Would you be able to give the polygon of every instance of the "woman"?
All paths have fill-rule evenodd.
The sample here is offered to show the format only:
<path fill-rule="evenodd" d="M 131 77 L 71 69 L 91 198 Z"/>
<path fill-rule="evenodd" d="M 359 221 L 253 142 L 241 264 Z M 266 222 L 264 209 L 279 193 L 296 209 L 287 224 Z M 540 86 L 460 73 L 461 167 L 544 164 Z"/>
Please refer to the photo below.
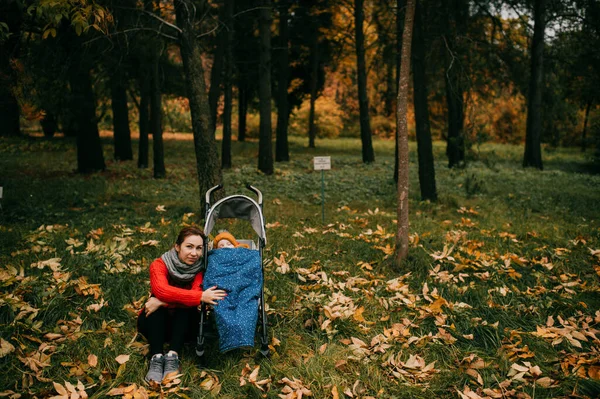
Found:
<path fill-rule="evenodd" d="M 202 290 L 203 273 L 200 272 L 202 265 L 203 244 L 205 236 L 201 230 L 195 227 L 186 227 L 180 231 L 176 242 L 173 248 L 154 261 L 150 266 L 150 283 L 152 296 L 148 300 L 138 318 L 138 331 L 149 340 L 151 358 L 148 372 L 145 378 L 148 383 L 152 381 L 160 383 L 165 377 L 179 374 L 179 354 L 189 329 L 197 327 L 198 313 L 197 308 L 201 302 L 214 305 L 226 296 L 225 291 L 212 287 L 206 290 Z M 163 356 L 163 346 L 169 340 L 169 352 Z"/>

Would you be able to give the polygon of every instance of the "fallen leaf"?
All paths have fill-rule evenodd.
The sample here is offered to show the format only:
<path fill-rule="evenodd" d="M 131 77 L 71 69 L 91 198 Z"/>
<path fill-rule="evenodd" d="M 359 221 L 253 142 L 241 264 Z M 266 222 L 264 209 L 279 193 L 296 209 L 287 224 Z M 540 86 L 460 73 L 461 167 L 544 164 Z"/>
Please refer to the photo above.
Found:
<path fill-rule="evenodd" d="M 2 338 L 0 338 L 0 358 L 1 358 L 14 351 L 15 347 L 8 341 L 7 341 Z"/>
<path fill-rule="evenodd" d="M 129 361 L 130 357 L 130 355 L 126 355 L 124 354 L 116 357 L 115 359 L 117 362 L 118 363 L 122 365 Z"/>

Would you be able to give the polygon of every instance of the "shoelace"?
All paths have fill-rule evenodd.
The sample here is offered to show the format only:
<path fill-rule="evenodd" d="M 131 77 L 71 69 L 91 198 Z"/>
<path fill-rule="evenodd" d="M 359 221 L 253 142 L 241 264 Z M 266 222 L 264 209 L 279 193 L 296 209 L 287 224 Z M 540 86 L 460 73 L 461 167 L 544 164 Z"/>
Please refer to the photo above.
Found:
<path fill-rule="evenodd" d="M 153 358 L 150 363 L 149 370 L 150 368 L 150 371 L 162 372 L 162 359 L 158 358 Z"/>
<path fill-rule="evenodd" d="M 173 357 L 167 356 L 165 358 L 165 365 L 164 369 L 167 370 L 173 370 L 173 371 L 178 369 L 179 365 L 178 366 L 179 361 L 177 357 Z"/>

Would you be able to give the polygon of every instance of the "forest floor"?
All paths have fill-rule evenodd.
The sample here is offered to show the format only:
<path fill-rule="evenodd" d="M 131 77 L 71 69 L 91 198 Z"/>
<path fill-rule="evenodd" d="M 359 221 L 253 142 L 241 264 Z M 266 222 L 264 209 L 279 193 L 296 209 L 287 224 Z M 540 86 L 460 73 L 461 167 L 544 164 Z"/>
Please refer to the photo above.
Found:
<path fill-rule="evenodd" d="M 181 377 L 161 387 L 150 387 L 142 381 L 147 370 L 146 343 L 136 335 L 136 313 L 148 296 L 148 264 L 169 248 L 181 226 L 193 223 L 203 225 L 192 140 L 165 140 L 167 179 L 154 180 L 151 169 L 139 170 L 134 162 L 113 162 L 111 141 L 105 137 L 106 172 L 83 176 L 77 174 L 74 142 L 64 139 L 0 139 L 0 184 L 3 188 L 0 217 L 0 397 L 70 397 L 295 398 L 597 398 L 600 393 L 600 176 L 589 173 L 588 160 L 576 149 L 544 149 L 545 171 L 521 168 L 522 147 L 490 143 L 473 149 L 465 169 L 448 170 L 442 142 L 434 144 L 439 202 L 420 202 L 415 145 L 411 142 L 410 249 L 408 261 L 398 271 L 392 263 L 396 223 L 396 190 L 393 181 L 393 142 L 375 140 L 376 163 L 363 165 L 358 139 L 317 140 L 317 149 L 307 149 L 305 138 L 291 138 L 291 163 L 276 163 L 274 176 L 266 176 L 256 171 L 257 142 L 233 143 L 233 169 L 223 172 L 226 194 L 249 193 L 244 187 L 248 182 L 263 191 L 268 243 L 264 254 L 266 295 L 270 324 L 271 358 L 261 360 L 257 349 L 219 355 L 216 342 L 210 344 L 207 368 L 197 369 L 193 344 L 184 348 Z M 322 223 L 321 173 L 311 170 L 313 156 L 332 156 L 332 170 L 324 172 L 325 200 Z M 223 221 L 217 228 L 228 228 L 238 237 L 251 233 L 243 223 Z"/>

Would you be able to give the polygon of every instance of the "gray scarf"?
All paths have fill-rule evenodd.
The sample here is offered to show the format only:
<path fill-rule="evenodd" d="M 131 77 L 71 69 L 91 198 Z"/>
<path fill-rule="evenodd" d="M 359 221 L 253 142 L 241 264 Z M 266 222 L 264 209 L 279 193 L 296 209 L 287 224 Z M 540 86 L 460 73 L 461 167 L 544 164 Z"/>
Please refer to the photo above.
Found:
<path fill-rule="evenodd" d="M 188 265 L 179 259 L 177 251 L 173 248 L 161 256 L 167 267 L 171 279 L 178 284 L 183 284 L 190 283 L 201 269 L 203 265 L 202 258 L 201 256 L 197 262 L 192 265 Z"/>

